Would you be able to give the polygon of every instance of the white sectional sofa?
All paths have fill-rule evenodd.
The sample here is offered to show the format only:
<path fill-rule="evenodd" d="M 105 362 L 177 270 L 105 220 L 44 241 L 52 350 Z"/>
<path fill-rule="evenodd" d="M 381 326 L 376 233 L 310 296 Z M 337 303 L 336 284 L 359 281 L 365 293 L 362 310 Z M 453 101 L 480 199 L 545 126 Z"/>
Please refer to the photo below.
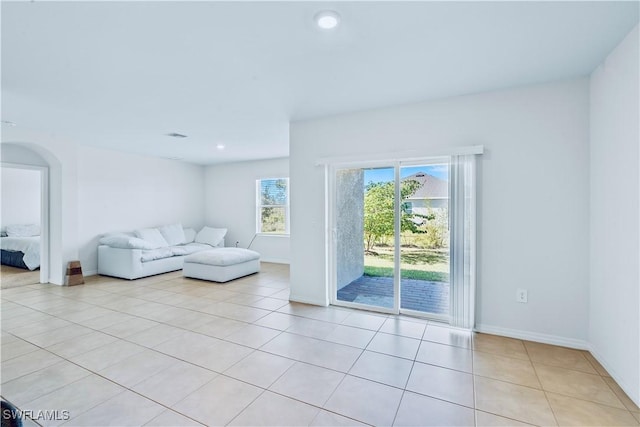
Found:
<path fill-rule="evenodd" d="M 183 229 L 180 224 L 173 224 L 168 226 L 136 230 L 132 232 L 112 233 L 102 236 L 98 248 L 98 274 L 127 279 L 131 280 L 182 269 L 185 257 L 196 252 L 224 247 L 224 237 L 227 229 L 217 229 L 205 227 L 197 234 L 194 229 Z"/>

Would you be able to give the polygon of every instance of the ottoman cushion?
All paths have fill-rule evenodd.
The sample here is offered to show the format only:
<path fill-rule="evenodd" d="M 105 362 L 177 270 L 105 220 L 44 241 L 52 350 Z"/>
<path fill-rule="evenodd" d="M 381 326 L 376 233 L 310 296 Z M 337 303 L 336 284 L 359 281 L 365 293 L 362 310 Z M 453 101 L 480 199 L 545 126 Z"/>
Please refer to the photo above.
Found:
<path fill-rule="evenodd" d="M 218 249 L 215 249 L 197 252 L 187 256 L 184 261 L 189 263 L 193 263 L 217 266 L 226 266 L 233 265 L 261 258 L 260 254 L 251 250 L 239 248 L 222 248 Z"/>
<path fill-rule="evenodd" d="M 183 276 L 188 277 L 217 282 L 226 282 L 244 276 L 256 273 L 260 271 L 260 256 L 257 252 L 241 248 L 220 248 L 195 253 L 184 257 Z"/>

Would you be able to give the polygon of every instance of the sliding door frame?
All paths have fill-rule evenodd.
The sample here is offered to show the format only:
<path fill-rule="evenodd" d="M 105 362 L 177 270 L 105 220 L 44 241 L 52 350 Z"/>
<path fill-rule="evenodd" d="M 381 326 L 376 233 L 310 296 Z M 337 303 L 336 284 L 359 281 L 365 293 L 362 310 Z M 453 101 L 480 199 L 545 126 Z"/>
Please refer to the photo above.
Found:
<path fill-rule="evenodd" d="M 394 249 L 397 253 L 400 242 L 398 232 L 400 223 L 397 219 L 399 208 L 400 185 L 398 179 L 400 161 L 375 161 L 363 162 L 350 162 L 326 165 L 327 191 L 326 205 L 327 231 L 327 259 L 328 269 L 327 274 L 330 304 L 340 306 L 389 314 L 399 314 L 400 298 L 399 289 L 400 285 L 399 266 L 399 257 L 394 256 L 393 302 L 393 308 L 389 308 L 338 300 L 337 295 L 337 232 L 336 199 L 337 194 L 336 181 L 336 174 L 339 170 L 354 169 L 394 168 L 394 184 L 395 188 L 394 195 Z"/>
<path fill-rule="evenodd" d="M 402 160 L 398 162 L 399 166 L 398 170 L 400 175 L 400 170 L 405 167 L 434 165 L 439 164 L 446 164 L 451 171 L 451 156 L 433 156 L 420 159 Z M 403 308 L 400 307 L 399 313 L 415 317 L 424 318 L 430 320 L 434 320 L 439 322 L 450 323 L 450 315 L 427 312 Z M 452 264 L 449 261 L 449 285 L 451 290 Z M 448 195 L 451 201 L 452 188 L 451 185 L 451 179 L 449 176 Z M 449 258 L 451 261 L 451 239 L 449 238 Z M 400 265 L 398 267 L 398 273 L 400 276 L 400 283 L 402 279 Z M 400 262 L 401 253 L 399 247 L 398 252 L 398 259 Z M 449 216 L 451 212 L 451 207 L 449 202 Z M 451 221 L 449 220 L 448 228 L 451 228 Z M 451 296 L 448 301 L 451 302 Z"/>
<path fill-rule="evenodd" d="M 325 185 L 327 190 L 325 194 L 327 243 L 326 250 L 328 287 L 330 304 L 333 305 L 366 310 L 388 314 L 401 314 L 449 323 L 451 316 L 401 308 L 401 223 L 400 219 L 401 211 L 401 168 L 406 167 L 434 164 L 446 164 L 450 167 L 450 156 L 435 156 L 418 159 L 414 158 L 405 160 L 352 161 L 341 163 L 325 164 Z M 393 290 L 394 298 L 393 309 L 339 300 L 337 296 L 337 233 L 336 201 L 337 191 L 336 173 L 340 170 L 352 169 L 370 169 L 374 168 L 394 168 L 394 269 Z M 451 244 L 449 244 L 449 254 L 451 257 Z M 449 199 L 451 199 L 451 188 L 449 188 Z M 451 276 L 451 262 L 450 264 L 450 278 Z"/>

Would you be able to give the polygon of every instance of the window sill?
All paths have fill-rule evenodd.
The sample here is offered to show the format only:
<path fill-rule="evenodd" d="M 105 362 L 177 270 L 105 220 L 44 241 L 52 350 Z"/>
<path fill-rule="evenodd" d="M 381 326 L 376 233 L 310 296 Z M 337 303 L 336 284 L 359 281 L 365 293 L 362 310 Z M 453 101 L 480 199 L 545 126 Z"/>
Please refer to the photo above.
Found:
<path fill-rule="evenodd" d="M 290 234 L 278 233 L 256 233 L 256 236 L 263 237 L 272 237 L 285 238 L 289 238 L 290 236 Z"/>

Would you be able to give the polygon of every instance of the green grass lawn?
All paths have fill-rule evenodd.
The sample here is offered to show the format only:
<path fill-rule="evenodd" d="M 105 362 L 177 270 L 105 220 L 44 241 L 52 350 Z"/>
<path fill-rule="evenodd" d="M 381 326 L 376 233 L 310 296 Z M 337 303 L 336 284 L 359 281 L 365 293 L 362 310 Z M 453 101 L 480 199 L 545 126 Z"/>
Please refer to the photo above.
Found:
<path fill-rule="evenodd" d="M 448 249 L 429 249 L 402 247 L 401 252 L 401 272 L 403 278 L 421 280 L 447 282 L 449 281 L 449 258 Z M 374 247 L 372 253 L 365 254 L 365 269 L 364 274 L 369 276 L 386 277 L 392 277 L 394 269 L 393 260 L 393 249 L 386 247 Z"/>

